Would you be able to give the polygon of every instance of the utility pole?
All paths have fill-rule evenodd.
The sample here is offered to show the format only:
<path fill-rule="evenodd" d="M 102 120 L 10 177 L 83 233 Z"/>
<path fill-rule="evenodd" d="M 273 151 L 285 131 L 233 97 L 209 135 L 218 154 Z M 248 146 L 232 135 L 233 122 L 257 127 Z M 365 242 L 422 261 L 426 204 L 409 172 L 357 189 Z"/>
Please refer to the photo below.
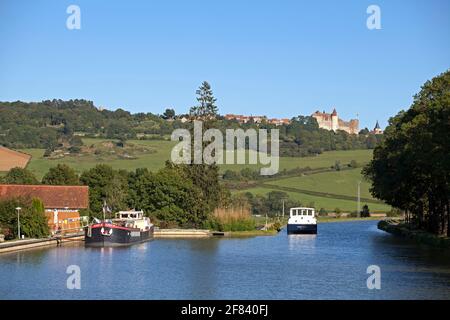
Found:
<path fill-rule="evenodd" d="M 18 237 L 20 241 L 21 238 L 20 222 L 20 212 L 22 208 L 21 207 L 17 207 L 16 209 L 17 211 L 17 215 L 18 231 Z"/>
<path fill-rule="evenodd" d="M 358 181 L 358 185 L 357 198 L 357 217 L 360 217 L 360 187 L 361 181 Z"/>
<path fill-rule="evenodd" d="M 283 198 L 282 203 L 282 216 L 284 220 L 285 210 L 285 201 Z"/>

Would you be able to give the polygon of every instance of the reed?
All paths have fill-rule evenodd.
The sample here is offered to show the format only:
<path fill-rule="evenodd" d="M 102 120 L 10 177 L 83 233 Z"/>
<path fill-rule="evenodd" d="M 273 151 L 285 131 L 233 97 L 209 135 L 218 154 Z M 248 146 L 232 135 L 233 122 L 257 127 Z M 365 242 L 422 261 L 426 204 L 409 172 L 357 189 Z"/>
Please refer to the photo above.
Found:
<path fill-rule="evenodd" d="M 220 231 L 242 231 L 255 230 L 256 226 L 255 222 L 251 215 L 250 208 L 247 206 L 235 206 L 224 208 L 225 207 L 216 208 L 213 215 L 215 222 L 213 227 Z"/>

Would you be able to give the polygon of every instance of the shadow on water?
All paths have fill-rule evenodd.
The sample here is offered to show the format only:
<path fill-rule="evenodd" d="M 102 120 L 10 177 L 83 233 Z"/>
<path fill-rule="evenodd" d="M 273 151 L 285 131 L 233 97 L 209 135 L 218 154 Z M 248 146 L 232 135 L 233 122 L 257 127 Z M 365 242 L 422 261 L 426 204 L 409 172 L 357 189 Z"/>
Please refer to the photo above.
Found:
<path fill-rule="evenodd" d="M 417 243 L 412 239 L 407 239 L 384 232 L 380 230 L 368 231 L 373 233 L 371 240 L 371 250 L 373 255 L 382 255 L 391 257 L 393 259 L 399 260 L 406 263 L 411 266 L 420 267 L 429 266 L 425 269 L 434 270 L 450 274 L 450 250 Z"/>

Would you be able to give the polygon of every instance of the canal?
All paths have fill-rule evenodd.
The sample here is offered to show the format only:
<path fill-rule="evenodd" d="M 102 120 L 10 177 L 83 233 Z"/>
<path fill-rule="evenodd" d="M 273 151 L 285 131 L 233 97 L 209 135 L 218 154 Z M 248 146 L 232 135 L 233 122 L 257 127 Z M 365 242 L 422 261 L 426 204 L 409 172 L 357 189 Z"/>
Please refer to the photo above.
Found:
<path fill-rule="evenodd" d="M 58 248 L 54 247 L 0 255 L 0 299 L 450 299 L 450 254 L 442 250 L 419 246 L 376 229 L 376 221 L 328 223 L 319 224 L 318 236 L 287 236 L 284 231 L 275 236 L 234 239 L 161 239 L 125 248 L 84 248 L 82 243 L 69 244 Z M 66 268 L 71 265 L 79 266 L 81 273 L 81 289 L 68 290 L 66 283 L 67 279 Z M 369 265 L 378 265 L 381 270 L 381 290 L 368 290 L 366 283 L 369 276 L 366 271 Z"/>

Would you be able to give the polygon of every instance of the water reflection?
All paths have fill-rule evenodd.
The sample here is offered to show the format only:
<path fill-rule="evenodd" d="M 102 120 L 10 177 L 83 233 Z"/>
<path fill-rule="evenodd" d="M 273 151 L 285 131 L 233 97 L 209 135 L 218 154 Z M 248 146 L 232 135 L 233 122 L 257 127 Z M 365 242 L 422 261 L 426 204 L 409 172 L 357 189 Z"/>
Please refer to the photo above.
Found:
<path fill-rule="evenodd" d="M 307 234 L 303 235 L 288 235 L 287 238 L 288 238 L 289 250 L 293 252 L 299 252 L 297 251 L 308 252 L 313 252 L 314 250 L 316 245 L 317 235 L 310 235 Z"/>
<path fill-rule="evenodd" d="M 446 299 L 450 298 L 450 259 L 443 251 L 418 246 L 378 231 L 374 220 L 365 222 L 321 224 L 318 235 L 289 235 L 284 231 L 275 236 L 235 239 L 160 239 L 124 248 L 86 248 L 82 245 L 70 245 L 4 255 L 0 255 L 0 298 L 9 299 Z M 366 288 L 367 266 L 373 264 L 380 265 L 382 272 L 382 290 L 372 292 Z M 79 265 L 82 273 L 82 290 L 66 290 L 66 267 L 72 264 Z"/>

